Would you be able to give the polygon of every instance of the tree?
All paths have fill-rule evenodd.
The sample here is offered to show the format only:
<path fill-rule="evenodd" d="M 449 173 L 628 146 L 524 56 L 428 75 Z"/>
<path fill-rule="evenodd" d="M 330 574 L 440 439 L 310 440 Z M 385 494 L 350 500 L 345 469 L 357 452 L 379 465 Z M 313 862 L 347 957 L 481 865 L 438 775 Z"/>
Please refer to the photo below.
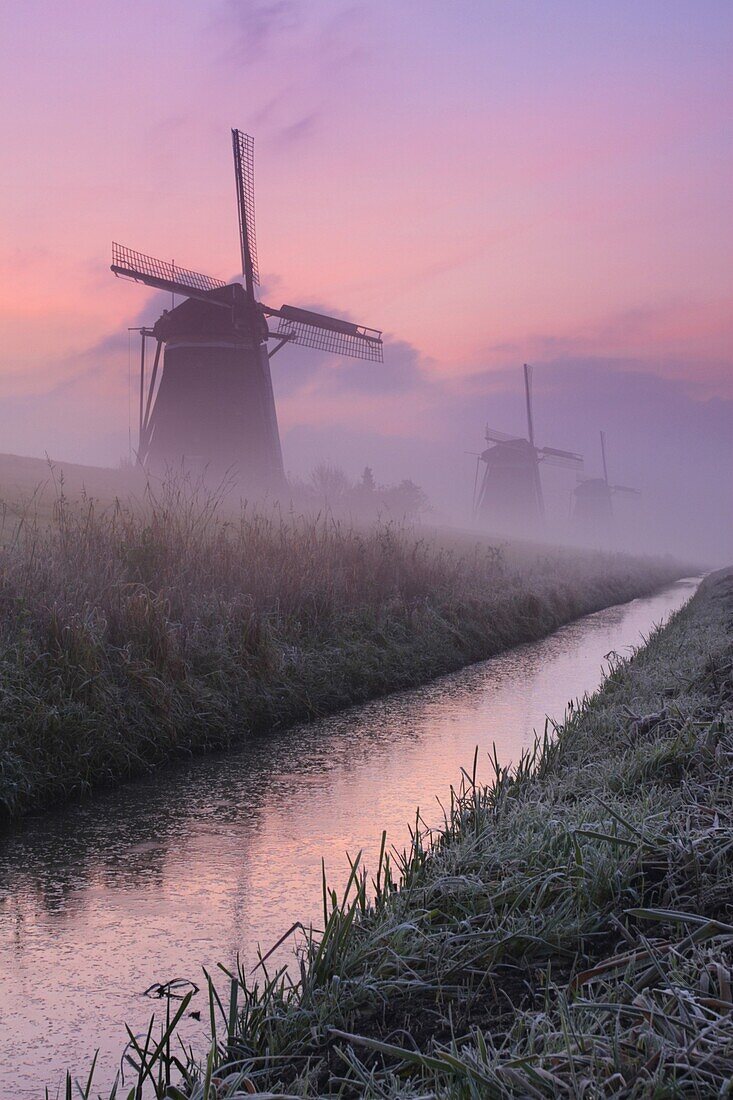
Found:
<path fill-rule="evenodd" d="M 397 485 L 381 490 L 381 496 L 385 506 L 395 519 L 413 519 L 430 510 L 427 496 L 423 490 L 410 479 L 405 479 Z"/>
<path fill-rule="evenodd" d="M 372 469 L 368 465 L 364 469 L 358 488 L 363 492 L 368 493 L 375 493 L 376 485 Z"/>
<path fill-rule="evenodd" d="M 328 503 L 333 503 L 343 498 L 351 490 L 351 485 L 344 471 L 338 467 L 325 463 L 321 463 L 312 471 L 311 480 L 316 492 L 323 496 Z"/>

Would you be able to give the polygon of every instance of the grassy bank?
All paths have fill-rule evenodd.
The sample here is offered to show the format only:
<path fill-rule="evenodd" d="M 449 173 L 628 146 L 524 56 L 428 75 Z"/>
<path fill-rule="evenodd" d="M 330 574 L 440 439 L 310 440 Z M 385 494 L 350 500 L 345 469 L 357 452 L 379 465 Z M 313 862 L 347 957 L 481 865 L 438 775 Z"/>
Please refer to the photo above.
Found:
<path fill-rule="evenodd" d="M 430 677 L 541 636 L 576 616 L 652 591 L 679 573 L 674 563 L 626 558 L 620 555 L 502 548 L 453 535 L 450 539 L 384 524 L 360 530 L 322 518 L 222 512 L 214 500 L 202 501 L 171 488 L 132 509 L 118 504 L 101 512 L 92 502 L 70 505 L 59 492 L 51 517 L 7 516 L 0 543 L 0 813 L 6 817 L 125 779 L 180 755 L 223 746 L 249 732 L 303 720 Z"/>
<path fill-rule="evenodd" d="M 703 1097 L 732 1095 L 733 1063 L 733 573 L 708 579 L 694 599 L 629 662 L 617 663 L 600 691 L 574 713 L 552 739 L 547 739 L 511 774 L 499 769 L 493 785 L 479 788 L 467 774 L 447 809 L 444 830 L 420 836 L 400 861 L 383 858 L 370 886 L 356 867 L 343 897 L 324 889 L 324 931 L 306 935 L 299 981 L 275 974 L 254 989 L 243 974 L 233 976 L 231 998 L 212 999 L 212 1024 L 220 1032 L 203 1067 L 174 1054 L 175 1011 L 187 1012 L 189 1001 L 173 1002 L 170 1034 L 130 1047 L 130 1055 L 156 1082 L 156 1095 L 203 1098 L 256 1095 L 477 1098 L 490 1097 Z"/>

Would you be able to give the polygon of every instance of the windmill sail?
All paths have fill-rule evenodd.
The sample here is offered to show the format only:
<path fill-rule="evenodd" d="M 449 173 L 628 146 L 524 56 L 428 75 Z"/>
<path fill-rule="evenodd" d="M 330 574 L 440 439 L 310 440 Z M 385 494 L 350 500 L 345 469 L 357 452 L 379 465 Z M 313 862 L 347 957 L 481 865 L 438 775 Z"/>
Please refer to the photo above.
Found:
<path fill-rule="evenodd" d="M 583 457 L 576 453 L 551 447 L 543 447 L 538 450 L 538 453 L 541 457 L 542 461 L 549 465 L 580 470 L 584 464 Z"/>
<path fill-rule="evenodd" d="M 266 310 L 279 318 L 278 335 L 287 337 L 293 343 L 345 356 L 379 362 L 383 361 L 382 331 L 367 328 L 344 320 L 283 304 L 279 310 Z"/>
<path fill-rule="evenodd" d="M 576 453 L 561 449 L 550 447 L 541 448 L 542 453 L 549 455 L 572 460 L 578 463 L 582 463 L 583 459 L 582 456 Z"/>
<path fill-rule="evenodd" d="M 607 462 L 605 439 L 605 433 L 602 429 L 600 432 L 600 438 L 602 458 L 604 480 L 607 486 L 609 482 Z"/>
<path fill-rule="evenodd" d="M 242 271 L 248 293 L 254 298 L 254 286 L 260 283 L 255 232 L 254 165 L 254 138 L 234 128 L 232 138 L 239 222 Z"/>
<path fill-rule="evenodd" d="M 510 441 L 520 438 L 515 434 L 511 434 L 491 428 L 487 426 L 485 430 L 485 438 L 487 442 L 494 442 L 494 443 Z"/>
<path fill-rule="evenodd" d="M 523 374 L 527 435 L 520 437 L 487 427 L 484 435 L 488 446 L 478 458 L 485 466 L 480 488 L 474 488 L 474 515 L 501 530 L 527 535 L 536 535 L 541 531 L 544 519 L 544 503 L 541 469 L 547 466 L 559 466 L 577 471 L 583 467 L 583 457 L 575 452 L 559 448 L 538 446 L 536 442 L 532 387 L 532 366 L 524 363 Z"/>
<path fill-rule="evenodd" d="M 534 426 L 532 404 L 532 379 L 533 369 L 530 365 L 525 363 L 523 366 L 525 389 L 526 410 L 528 429 L 528 439 L 533 448 L 535 446 L 534 433 Z"/>
<path fill-rule="evenodd" d="M 231 130 L 238 212 L 243 280 L 227 283 L 113 243 L 112 270 L 116 275 L 180 296 L 183 300 L 164 310 L 150 331 L 143 334 L 140 371 L 139 461 L 159 470 L 183 462 L 189 470 L 246 477 L 248 490 L 282 490 L 286 484 L 269 361 L 276 350 L 291 342 L 340 355 L 381 362 L 383 358 L 382 333 L 344 320 L 285 305 L 279 311 L 261 303 L 255 293 L 259 273 L 255 231 L 254 140 L 238 129 Z M 148 379 L 145 364 L 145 335 L 153 336 L 157 342 L 155 363 Z M 268 339 L 278 337 L 275 348 L 268 352 Z M 269 318 L 279 318 L 279 331 L 275 332 Z"/>
<path fill-rule="evenodd" d="M 580 480 L 574 491 L 573 520 L 586 536 L 596 542 L 600 537 L 607 540 L 612 528 L 614 517 L 613 497 L 618 492 L 637 495 L 639 490 L 623 485 L 610 484 L 609 479 L 605 432 L 600 430 L 600 438 L 603 476 L 586 478 Z"/>
<path fill-rule="evenodd" d="M 130 249 L 113 241 L 111 269 L 116 275 L 185 297 L 198 298 L 209 301 L 208 292 L 227 285 L 222 281 Z"/>

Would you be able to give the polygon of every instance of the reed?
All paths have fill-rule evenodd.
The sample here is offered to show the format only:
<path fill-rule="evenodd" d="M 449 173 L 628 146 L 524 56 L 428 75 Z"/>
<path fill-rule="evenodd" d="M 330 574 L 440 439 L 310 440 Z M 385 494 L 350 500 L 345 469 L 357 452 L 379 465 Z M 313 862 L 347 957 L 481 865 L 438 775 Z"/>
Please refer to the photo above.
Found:
<path fill-rule="evenodd" d="M 681 572 L 672 561 L 639 560 L 617 555 L 497 546 L 471 536 L 446 536 L 399 524 L 379 523 L 361 529 L 324 514 L 307 517 L 270 508 L 231 510 L 217 498 L 172 482 L 132 503 L 101 507 L 88 497 L 71 504 L 59 483 L 52 515 L 39 519 L 32 507 L 14 518 L 7 510 L 0 538 L 0 815 L 8 818 L 132 777 L 178 756 L 222 747 L 250 733 L 309 719 L 396 688 L 405 687 L 543 635 L 576 616 L 651 591 Z"/>

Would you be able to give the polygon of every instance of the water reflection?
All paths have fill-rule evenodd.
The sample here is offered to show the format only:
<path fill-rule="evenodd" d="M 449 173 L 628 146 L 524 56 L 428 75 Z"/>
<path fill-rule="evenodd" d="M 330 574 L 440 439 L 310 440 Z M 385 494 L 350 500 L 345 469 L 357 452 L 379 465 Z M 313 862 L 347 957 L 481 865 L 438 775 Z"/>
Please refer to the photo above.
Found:
<path fill-rule="evenodd" d="M 385 826 L 391 843 L 402 846 L 416 805 L 430 821 L 440 817 L 436 796 L 443 798 L 478 745 L 488 751 L 495 741 L 501 761 L 515 759 L 549 715 L 560 719 L 568 701 L 596 688 L 606 653 L 638 644 L 642 635 L 688 598 L 695 586 L 689 580 L 653 598 L 606 610 L 566 627 L 549 638 L 442 679 L 425 688 L 383 699 L 315 724 L 253 741 L 239 751 L 182 765 L 120 790 L 104 793 L 85 804 L 27 822 L 2 839 L 0 853 L 0 1095 L 37 1097 L 49 1081 L 55 1085 L 66 1064 L 82 1069 L 100 1043 L 106 1080 L 112 1079 L 126 1020 L 135 1030 L 146 1026 L 152 1005 L 139 994 L 153 982 L 183 976 L 197 978 L 201 966 L 235 965 L 237 955 L 254 962 L 258 941 L 267 947 L 296 919 L 319 919 L 321 856 L 337 883 L 344 876 L 346 851 L 373 857 Z M 480 775 L 489 775 L 487 753 L 480 752 Z M 198 1025 L 190 1021 L 190 1038 L 195 1041 Z"/>

